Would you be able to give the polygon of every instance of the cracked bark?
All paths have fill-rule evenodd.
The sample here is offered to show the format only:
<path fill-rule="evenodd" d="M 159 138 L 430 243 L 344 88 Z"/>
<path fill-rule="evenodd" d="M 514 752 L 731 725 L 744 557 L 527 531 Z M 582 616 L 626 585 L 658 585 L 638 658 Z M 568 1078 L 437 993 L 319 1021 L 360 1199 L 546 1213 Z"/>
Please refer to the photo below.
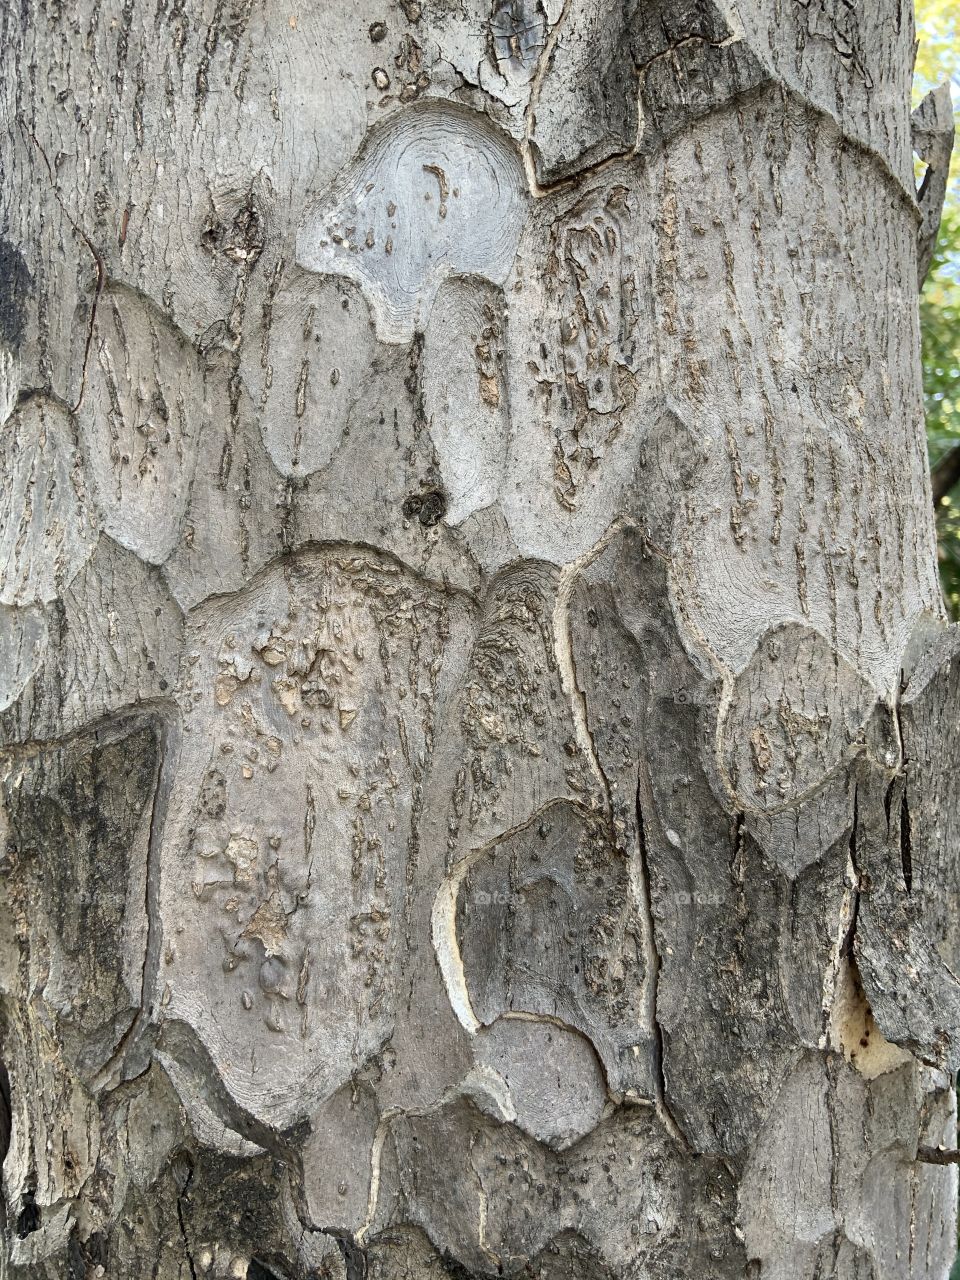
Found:
<path fill-rule="evenodd" d="M 939 598 L 917 352 L 916 283 L 926 270 L 949 158 L 951 121 L 942 92 L 909 113 L 913 23 L 905 6 L 717 0 L 614 5 L 602 0 L 382 0 L 309 6 L 81 2 L 3 10 L 0 217 L 0 884 L 0 1120 L 2 1280 L 147 1276 L 155 1280 L 424 1280 L 428 1277 L 942 1278 L 954 1253 L 957 1168 L 954 1074 L 960 1059 L 960 643 Z M 928 166 L 916 192 L 911 147 Z"/>

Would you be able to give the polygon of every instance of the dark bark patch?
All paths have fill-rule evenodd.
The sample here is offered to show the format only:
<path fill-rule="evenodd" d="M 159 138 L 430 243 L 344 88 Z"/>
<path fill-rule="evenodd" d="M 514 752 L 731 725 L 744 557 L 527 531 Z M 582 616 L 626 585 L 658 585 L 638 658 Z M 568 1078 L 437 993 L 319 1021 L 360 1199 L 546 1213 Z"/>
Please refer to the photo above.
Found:
<path fill-rule="evenodd" d="M 257 1259 L 252 1257 L 248 1265 L 246 1274 L 247 1280 L 280 1280 L 278 1273 L 268 1267 Z"/>
<path fill-rule="evenodd" d="M 447 510 L 447 501 L 445 495 L 437 490 L 431 490 L 423 493 L 410 495 L 404 502 L 402 507 L 404 518 L 408 520 L 417 519 L 423 527 L 433 527 L 441 521 Z"/>
<path fill-rule="evenodd" d="M 26 322 L 26 299 L 32 280 L 24 258 L 18 248 L 0 236 L 0 338 L 13 350 L 18 349 L 23 340 Z"/>
<path fill-rule="evenodd" d="M 346 1271 L 346 1280 L 365 1280 L 367 1273 L 367 1261 L 365 1252 L 351 1237 L 342 1234 L 335 1237 L 343 1259 Z"/>
<path fill-rule="evenodd" d="M 911 822 L 906 789 L 905 787 L 901 803 L 900 832 L 900 844 L 901 864 L 904 881 L 908 894 L 912 892 L 913 873 L 912 866 L 912 849 Z"/>
<path fill-rule="evenodd" d="M 4 1063 L 0 1061 L 0 1164 L 1 1166 L 9 1149 L 11 1130 L 11 1099 L 9 1074 Z"/>
<path fill-rule="evenodd" d="M 142 875 L 152 801 L 158 773 L 161 747 L 158 731 L 153 724 L 141 724 L 124 734 L 121 726 L 107 726 L 23 760 L 15 783 L 7 783 L 5 798 L 8 820 L 6 853 L 12 868 L 9 880 L 11 900 L 30 929 L 31 947 L 51 949 L 68 980 L 72 1006 L 55 1012 L 68 1056 L 84 1071 L 99 1068 L 129 1024 L 139 993 L 128 989 L 124 976 L 126 968 L 142 966 L 143 937 L 129 913 L 127 886 Z"/>
<path fill-rule="evenodd" d="M 41 1224 L 41 1211 L 36 1202 L 34 1189 L 27 1189 L 23 1194 L 21 1201 L 21 1208 L 17 1218 L 15 1230 L 18 1238 L 24 1239 L 39 1229 Z"/>

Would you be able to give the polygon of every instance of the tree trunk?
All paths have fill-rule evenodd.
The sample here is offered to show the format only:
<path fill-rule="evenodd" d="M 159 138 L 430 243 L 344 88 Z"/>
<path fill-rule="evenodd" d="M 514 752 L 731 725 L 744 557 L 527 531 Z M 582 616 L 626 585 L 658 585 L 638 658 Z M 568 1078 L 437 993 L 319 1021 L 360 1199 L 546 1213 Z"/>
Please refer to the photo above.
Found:
<path fill-rule="evenodd" d="M 914 28 L 908 0 L 850 6 L 825 0 L 360 0 L 283 8 L 272 0 L 42 0 L 3 12 L 0 618 L 4 905 L 0 921 L 0 1091 L 9 1104 L 4 1275 L 13 1278 L 425 1277 L 944 1277 L 955 1250 L 954 1074 L 959 1058 L 960 640 L 943 618 L 924 443 L 917 324 L 918 229 L 908 108 Z"/>

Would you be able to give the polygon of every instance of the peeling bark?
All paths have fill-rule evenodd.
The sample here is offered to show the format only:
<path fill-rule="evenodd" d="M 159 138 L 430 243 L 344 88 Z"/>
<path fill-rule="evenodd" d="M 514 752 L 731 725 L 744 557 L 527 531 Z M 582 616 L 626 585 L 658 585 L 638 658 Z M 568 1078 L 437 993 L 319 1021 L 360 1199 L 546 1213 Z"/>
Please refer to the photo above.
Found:
<path fill-rule="evenodd" d="M 271 0 L 9 6 L 0 19 L 4 183 L 0 183 L 0 407 L 5 441 L 0 506 L 0 1106 L 2 1276 L 174 1280 L 709 1277 L 944 1277 L 956 1248 L 955 1074 L 959 1061 L 960 644 L 940 598 L 922 418 L 916 297 L 935 233 L 951 141 L 942 93 L 909 114 L 913 24 L 908 5 L 714 0 L 612 5 L 596 0 L 408 0 L 281 9 Z M 930 167 L 915 191 L 912 146 Z"/>

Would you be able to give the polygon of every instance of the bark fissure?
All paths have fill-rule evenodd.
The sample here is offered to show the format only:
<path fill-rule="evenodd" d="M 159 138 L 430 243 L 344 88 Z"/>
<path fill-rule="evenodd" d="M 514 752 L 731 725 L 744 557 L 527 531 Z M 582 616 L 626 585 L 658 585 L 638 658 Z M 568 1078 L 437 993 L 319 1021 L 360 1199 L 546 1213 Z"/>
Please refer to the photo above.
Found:
<path fill-rule="evenodd" d="M 648 1022 L 654 1047 L 654 1076 L 656 1092 L 655 1106 L 671 1137 L 683 1148 L 689 1150 L 687 1139 L 674 1117 L 668 1101 L 665 1068 L 665 1049 L 663 1031 L 657 1015 L 658 988 L 660 979 L 661 959 L 656 940 L 650 857 L 642 795 L 650 787 L 645 775 L 645 765 L 641 762 L 638 772 L 635 801 L 638 852 L 640 875 L 641 902 L 644 916 L 644 933 L 646 966 L 645 987 Z"/>
<path fill-rule="evenodd" d="M 913 880 L 913 871 L 911 821 L 907 792 L 907 785 L 905 779 L 901 802 L 899 839 L 901 867 L 904 883 L 908 894 L 912 894 Z"/>
<path fill-rule="evenodd" d="M 184 1202 L 188 1194 L 194 1175 L 194 1167 L 191 1161 L 186 1167 L 185 1172 L 182 1178 L 178 1178 L 176 1170 L 174 1176 L 177 1181 L 176 1204 L 176 1212 L 181 1240 L 190 1272 L 191 1280 L 198 1280 L 198 1276 L 184 1210 Z"/>

